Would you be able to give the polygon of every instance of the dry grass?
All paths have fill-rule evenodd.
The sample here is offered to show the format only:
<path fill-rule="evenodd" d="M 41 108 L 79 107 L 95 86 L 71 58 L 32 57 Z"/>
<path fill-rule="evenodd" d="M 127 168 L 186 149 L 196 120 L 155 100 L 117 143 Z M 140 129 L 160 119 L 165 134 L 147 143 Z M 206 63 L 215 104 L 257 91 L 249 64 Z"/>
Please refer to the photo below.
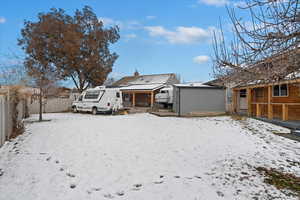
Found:
<path fill-rule="evenodd" d="M 235 120 L 240 121 L 246 120 L 246 117 L 245 116 L 237 115 L 230 115 L 231 119 Z"/>
<path fill-rule="evenodd" d="M 256 170 L 258 171 L 266 177 L 264 181 L 269 184 L 274 186 L 278 189 L 286 189 L 292 191 L 297 196 L 299 195 L 300 197 L 300 177 L 296 177 L 295 175 L 287 173 L 280 172 L 273 168 L 269 169 L 262 167 L 257 167 Z"/>

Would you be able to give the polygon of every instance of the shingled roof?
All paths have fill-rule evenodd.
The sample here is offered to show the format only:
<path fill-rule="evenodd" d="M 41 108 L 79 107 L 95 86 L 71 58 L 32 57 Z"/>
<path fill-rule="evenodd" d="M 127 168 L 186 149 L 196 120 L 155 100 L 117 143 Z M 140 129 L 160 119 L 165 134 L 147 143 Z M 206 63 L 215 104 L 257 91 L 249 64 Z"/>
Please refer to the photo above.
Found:
<path fill-rule="evenodd" d="M 170 79 L 175 78 L 176 75 L 172 73 L 167 73 L 169 74 L 159 74 L 145 75 L 127 76 L 124 77 L 117 81 L 112 84 L 112 86 L 119 87 L 135 85 L 143 85 L 162 84 L 166 84 L 168 83 Z"/>

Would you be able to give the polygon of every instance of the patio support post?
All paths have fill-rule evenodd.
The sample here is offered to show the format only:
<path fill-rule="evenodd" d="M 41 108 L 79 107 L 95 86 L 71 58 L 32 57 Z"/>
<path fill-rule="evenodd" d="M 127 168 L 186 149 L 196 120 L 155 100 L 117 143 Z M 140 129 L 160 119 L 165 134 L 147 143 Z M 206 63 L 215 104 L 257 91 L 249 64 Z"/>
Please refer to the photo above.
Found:
<path fill-rule="evenodd" d="M 135 107 L 136 101 L 136 97 L 134 92 L 133 91 L 132 98 L 132 106 Z"/>
<path fill-rule="evenodd" d="M 273 102 L 271 102 L 272 96 L 272 86 L 268 86 L 268 119 L 273 119 L 273 107 L 271 103 Z"/>
<path fill-rule="evenodd" d="M 259 103 L 257 103 L 256 106 L 256 117 L 261 117 L 261 107 Z"/>
<path fill-rule="evenodd" d="M 251 103 L 252 97 L 252 91 L 249 87 L 247 90 L 247 104 L 248 116 L 250 117 L 252 114 L 252 103 L 251 105 L 252 101 Z"/>
<path fill-rule="evenodd" d="M 237 113 L 237 90 L 234 90 L 233 88 L 233 102 L 232 103 L 233 105 L 232 108 L 233 106 L 232 111 L 233 113 Z"/>
<path fill-rule="evenodd" d="M 155 92 L 151 91 L 151 109 L 153 107 L 154 103 L 154 93 Z"/>
<path fill-rule="evenodd" d="M 286 104 L 282 104 L 282 119 L 283 121 L 287 121 L 288 119 L 288 106 Z"/>

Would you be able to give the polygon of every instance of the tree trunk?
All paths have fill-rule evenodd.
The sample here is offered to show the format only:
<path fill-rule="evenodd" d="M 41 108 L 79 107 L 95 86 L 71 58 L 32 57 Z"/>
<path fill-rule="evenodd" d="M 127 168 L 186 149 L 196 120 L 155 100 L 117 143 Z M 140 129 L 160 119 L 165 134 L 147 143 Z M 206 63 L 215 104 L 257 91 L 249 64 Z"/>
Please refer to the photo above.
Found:
<path fill-rule="evenodd" d="M 43 106 L 42 103 L 43 103 L 42 100 L 42 87 L 40 87 L 39 100 L 39 120 L 41 123 L 42 119 Z"/>

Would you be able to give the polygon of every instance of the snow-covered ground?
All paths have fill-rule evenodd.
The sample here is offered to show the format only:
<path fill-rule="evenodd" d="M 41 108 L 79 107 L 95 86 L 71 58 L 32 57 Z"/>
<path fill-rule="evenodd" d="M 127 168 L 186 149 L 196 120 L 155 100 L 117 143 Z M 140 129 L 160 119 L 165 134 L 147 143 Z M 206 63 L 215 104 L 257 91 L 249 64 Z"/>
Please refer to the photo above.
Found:
<path fill-rule="evenodd" d="M 3 174 L 0 178 L 0 200 L 19 200 L 23 199 L 42 200 L 124 199 L 129 200 L 163 200 L 175 199 L 179 200 L 256 199 L 297 199 L 296 197 L 286 196 L 284 192 L 264 183 L 264 178 L 253 168 L 260 166 L 271 167 L 300 176 L 300 167 L 298 162 L 300 158 L 300 143 L 275 135 L 271 131 L 284 132 L 288 130 L 251 119 L 243 121 L 236 121 L 228 117 L 200 118 L 161 118 L 147 114 L 140 114 L 120 116 L 109 116 L 65 113 L 63 114 L 48 114 L 44 117 L 52 121 L 39 123 L 27 123 L 26 128 L 26 133 L 14 140 L 5 144 L 0 150 L 0 168 Z"/>

